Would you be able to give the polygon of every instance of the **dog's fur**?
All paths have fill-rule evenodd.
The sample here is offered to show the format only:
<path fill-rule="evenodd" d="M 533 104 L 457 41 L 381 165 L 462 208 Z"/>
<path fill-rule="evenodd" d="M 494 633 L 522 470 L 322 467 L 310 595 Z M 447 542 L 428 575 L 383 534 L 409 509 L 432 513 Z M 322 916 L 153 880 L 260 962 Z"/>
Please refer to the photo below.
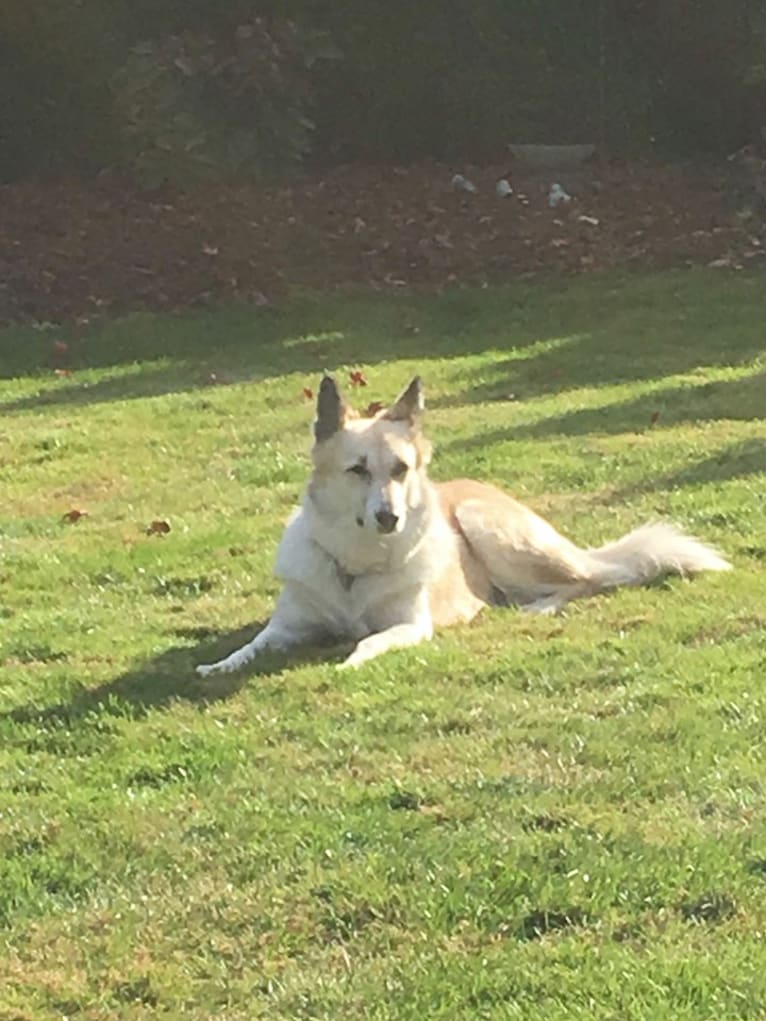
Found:
<path fill-rule="evenodd" d="M 325 635 L 352 637 L 358 644 L 341 666 L 356 666 L 390 649 L 413 645 L 431 638 L 434 628 L 472 619 L 485 604 L 516 604 L 527 610 L 550 613 L 560 610 L 569 600 L 626 585 L 643 585 L 666 573 L 689 575 L 705 570 L 725 570 L 731 566 L 714 550 L 665 523 L 648 524 L 596 550 L 576 547 L 537 514 L 492 485 L 470 480 L 433 484 L 426 473 L 432 451 L 419 426 L 424 405 L 420 380 L 416 377 L 391 407 L 372 418 L 358 418 L 346 405 L 332 377 L 325 376 L 319 390 L 313 457 L 314 469 L 301 505 L 289 521 L 277 552 L 275 573 L 285 583 L 269 623 L 254 639 L 218 663 L 197 667 L 201 674 L 239 669 L 266 648 L 281 649 Z"/>

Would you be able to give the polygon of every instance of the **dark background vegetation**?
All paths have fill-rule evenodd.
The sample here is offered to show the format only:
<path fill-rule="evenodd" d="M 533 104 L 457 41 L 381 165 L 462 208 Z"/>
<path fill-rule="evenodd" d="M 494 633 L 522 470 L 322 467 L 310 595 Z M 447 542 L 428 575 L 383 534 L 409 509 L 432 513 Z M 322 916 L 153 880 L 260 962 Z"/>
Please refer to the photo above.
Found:
<path fill-rule="evenodd" d="M 5 0 L 0 13 L 0 181 L 90 173 L 118 167 L 149 182 L 227 175 L 274 176 L 303 166 L 322 167 L 343 162 L 496 157 L 508 141 L 594 141 L 621 155 L 720 156 L 756 137 L 766 117 L 766 5 L 760 0 L 359 0 L 343 3 L 330 0 Z"/>

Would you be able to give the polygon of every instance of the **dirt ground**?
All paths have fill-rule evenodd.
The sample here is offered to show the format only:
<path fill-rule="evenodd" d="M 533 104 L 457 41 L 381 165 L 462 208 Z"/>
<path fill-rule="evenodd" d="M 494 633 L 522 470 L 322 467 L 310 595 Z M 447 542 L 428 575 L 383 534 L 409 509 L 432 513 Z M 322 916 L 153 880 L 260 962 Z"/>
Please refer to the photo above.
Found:
<path fill-rule="evenodd" d="M 742 217 L 726 168 L 594 162 L 569 173 L 537 174 L 515 165 L 473 167 L 440 165 L 349 167 L 279 185 L 221 185 L 147 193 L 108 175 L 95 182 L 29 183 L 0 187 L 0 322 L 81 322 L 138 308 L 177 310 L 233 299 L 277 304 L 296 288 L 430 288 L 599 271 L 613 267 L 653 268 L 714 265 L 726 272 L 749 265 L 766 266 L 766 229 L 763 216 Z M 554 179 L 574 196 L 552 210 L 547 195 Z M 454 188 L 451 179 L 459 171 L 477 185 L 475 194 Z M 499 178 L 508 178 L 514 193 L 499 198 L 494 186 Z"/>

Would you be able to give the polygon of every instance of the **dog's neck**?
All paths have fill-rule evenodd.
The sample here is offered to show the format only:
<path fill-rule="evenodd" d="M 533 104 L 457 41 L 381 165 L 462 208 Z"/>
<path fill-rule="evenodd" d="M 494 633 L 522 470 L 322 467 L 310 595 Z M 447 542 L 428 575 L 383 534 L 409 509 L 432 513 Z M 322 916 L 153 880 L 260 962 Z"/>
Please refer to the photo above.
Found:
<path fill-rule="evenodd" d="M 346 571 L 338 560 L 334 558 L 332 558 L 338 580 L 342 588 L 347 592 L 350 590 L 354 582 L 360 575 L 350 573 Z"/>

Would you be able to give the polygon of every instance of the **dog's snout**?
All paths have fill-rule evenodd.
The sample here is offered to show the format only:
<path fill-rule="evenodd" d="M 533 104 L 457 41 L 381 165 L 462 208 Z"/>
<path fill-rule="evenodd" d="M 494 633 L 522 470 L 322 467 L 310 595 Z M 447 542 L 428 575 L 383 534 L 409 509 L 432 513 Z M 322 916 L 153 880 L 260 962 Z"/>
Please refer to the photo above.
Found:
<path fill-rule="evenodd" d="M 398 522 L 398 516 L 388 509 L 380 509 L 375 514 L 375 519 L 377 523 L 379 531 L 386 534 L 393 532 Z"/>

